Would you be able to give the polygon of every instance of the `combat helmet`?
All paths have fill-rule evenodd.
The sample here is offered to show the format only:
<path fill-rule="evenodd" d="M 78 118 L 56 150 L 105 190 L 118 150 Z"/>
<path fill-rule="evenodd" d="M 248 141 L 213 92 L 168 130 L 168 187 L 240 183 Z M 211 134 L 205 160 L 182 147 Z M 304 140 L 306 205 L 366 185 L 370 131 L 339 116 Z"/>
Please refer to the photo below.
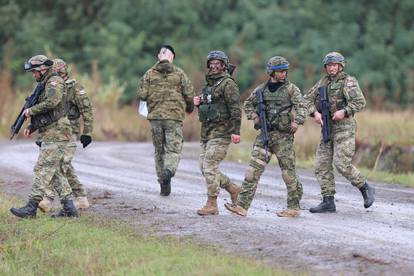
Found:
<path fill-rule="evenodd" d="M 274 56 L 269 59 L 266 65 L 266 71 L 268 75 L 270 75 L 275 71 L 281 71 L 288 70 L 289 68 L 289 63 L 284 57 L 278 56 Z"/>
<path fill-rule="evenodd" d="M 324 57 L 323 61 L 323 65 L 325 66 L 330 63 L 332 63 L 341 64 L 343 68 L 345 67 L 345 63 L 346 63 L 344 56 L 338 52 L 330 52 Z"/>
<path fill-rule="evenodd" d="M 207 56 L 207 67 L 209 67 L 209 62 L 212 60 L 219 60 L 223 62 L 226 68 L 228 67 L 229 61 L 228 57 L 223 51 L 215 50 L 214 51 L 210 51 Z"/>
<path fill-rule="evenodd" d="M 65 75 L 69 74 L 68 73 L 68 67 L 65 61 L 61 59 L 57 58 L 53 60 L 53 71 L 57 73 L 61 73 Z"/>
<path fill-rule="evenodd" d="M 53 61 L 44 55 L 38 55 L 31 57 L 24 65 L 24 70 L 27 71 L 32 71 L 34 70 L 39 71 L 44 69 L 48 69 L 49 67 L 53 65 Z"/>

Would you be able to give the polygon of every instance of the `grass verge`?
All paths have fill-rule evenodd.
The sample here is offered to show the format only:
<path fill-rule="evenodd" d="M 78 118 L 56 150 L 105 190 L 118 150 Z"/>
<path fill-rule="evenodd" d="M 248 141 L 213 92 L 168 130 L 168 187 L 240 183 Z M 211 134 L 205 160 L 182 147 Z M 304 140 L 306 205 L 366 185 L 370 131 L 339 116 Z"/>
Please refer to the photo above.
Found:
<path fill-rule="evenodd" d="M 78 219 L 53 219 L 41 214 L 37 219 L 21 220 L 11 215 L 9 211 L 10 206 L 20 206 L 21 202 L 10 198 L 0 193 L 0 275 L 7 275 L 287 275 L 287 273 L 276 271 L 245 258 L 228 256 L 218 252 L 214 247 L 196 246 L 187 239 L 145 237 L 138 235 L 127 225 L 116 221 L 84 215 Z"/>
<path fill-rule="evenodd" d="M 358 168 L 368 180 L 393 184 L 396 184 L 407 187 L 414 187 L 414 173 L 397 174 L 381 171 L 375 171 L 371 169 L 363 167 L 358 167 Z M 246 163 L 247 168 L 250 157 L 251 145 L 249 147 L 247 143 L 243 143 L 242 146 L 234 147 L 230 147 L 229 151 L 227 155 L 226 160 L 242 163 Z M 296 158 L 296 164 L 297 168 L 302 169 L 314 170 L 315 159 L 313 158 Z M 271 160 L 270 165 L 275 164 L 277 165 L 277 160 L 273 155 Z"/>

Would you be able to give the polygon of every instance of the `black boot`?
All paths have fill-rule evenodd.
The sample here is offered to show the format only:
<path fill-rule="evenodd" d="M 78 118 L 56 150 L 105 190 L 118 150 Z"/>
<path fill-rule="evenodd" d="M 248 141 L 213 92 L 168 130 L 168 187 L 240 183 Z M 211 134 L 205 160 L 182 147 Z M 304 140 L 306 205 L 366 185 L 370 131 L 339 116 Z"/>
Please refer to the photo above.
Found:
<path fill-rule="evenodd" d="M 56 214 L 51 216 L 54 217 L 78 217 L 78 213 L 75 206 L 74 205 L 72 200 L 62 200 L 63 208 Z"/>
<path fill-rule="evenodd" d="M 161 184 L 161 190 L 160 195 L 163 196 L 169 196 L 169 195 L 171 191 L 171 179 L 173 175 L 171 171 L 169 169 L 165 169 L 164 174 L 164 178 Z"/>
<path fill-rule="evenodd" d="M 327 197 L 323 197 L 323 201 L 317 206 L 312 208 L 310 208 L 310 212 L 313 213 L 320 213 L 331 212 L 335 212 L 336 210 L 336 208 L 334 200 L 334 196 L 325 196 Z"/>
<path fill-rule="evenodd" d="M 18 217 L 23 218 L 35 218 L 36 216 L 38 206 L 38 202 L 32 200 L 28 200 L 30 201 L 24 207 L 20 208 L 12 208 L 10 209 L 11 213 Z"/>
<path fill-rule="evenodd" d="M 375 193 L 375 189 L 371 186 L 369 186 L 367 182 L 358 190 L 360 190 L 364 200 L 364 207 L 367 208 L 368 208 L 374 203 L 375 199 L 374 195 Z"/>

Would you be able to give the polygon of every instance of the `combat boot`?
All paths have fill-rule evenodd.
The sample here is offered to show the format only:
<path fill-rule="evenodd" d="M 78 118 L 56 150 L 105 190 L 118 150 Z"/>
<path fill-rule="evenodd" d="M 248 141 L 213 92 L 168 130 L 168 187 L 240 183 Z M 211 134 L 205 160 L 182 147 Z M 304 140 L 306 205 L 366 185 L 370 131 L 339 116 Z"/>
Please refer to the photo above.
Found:
<path fill-rule="evenodd" d="M 171 191 L 171 179 L 173 175 L 171 171 L 169 169 L 165 169 L 164 174 L 164 178 L 161 183 L 161 190 L 160 195 L 163 196 L 169 196 Z"/>
<path fill-rule="evenodd" d="M 76 209 L 72 200 L 62 200 L 63 208 L 56 214 L 52 215 L 52 217 L 78 217 L 78 213 Z"/>
<path fill-rule="evenodd" d="M 51 210 L 52 204 L 52 199 L 51 201 L 48 197 L 44 197 L 42 200 L 42 201 L 39 202 L 38 207 L 41 211 L 47 213 Z"/>
<path fill-rule="evenodd" d="M 38 202 L 37 202 L 33 200 L 29 200 L 29 202 L 24 207 L 20 208 L 14 208 L 14 207 L 10 209 L 10 212 L 16 216 L 22 218 L 35 218 L 36 216 L 38 206 Z"/>
<path fill-rule="evenodd" d="M 75 200 L 75 204 L 74 202 L 76 209 L 86 209 L 90 207 L 89 201 L 88 201 L 87 197 L 76 197 Z"/>
<path fill-rule="evenodd" d="M 334 200 L 334 196 L 325 196 L 327 197 L 323 197 L 323 200 L 318 206 L 310 208 L 310 212 L 313 213 L 319 213 L 332 212 L 336 212 L 336 208 Z"/>
<path fill-rule="evenodd" d="M 224 206 L 230 211 L 238 215 L 243 216 L 247 216 L 247 210 L 240 206 L 235 203 L 234 204 L 226 203 Z"/>
<path fill-rule="evenodd" d="M 365 184 L 358 190 L 360 190 L 364 200 L 364 206 L 365 208 L 369 208 L 374 202 L 375 200 L 375 196 L 374 198 L 375 191 L 374 187 L 370 186 L 366 181 Z"/>
<path fill-rule="evenodd" d="M 217 196 L 213 197 L 209 196 L 207 201 L 205 205 L 202 209 L 197 210 L 197 214 L 202 215 L 218 215 L 219 211 L 218 212 L 217 201 Z"/>
<path fill-rule="evenodd" d="M 287 209 L 285 210 L 284 210 L 276 212 L 277 216 L 282 217 L 298 217 L 300 214 L 300 210 L 294 209 Z"/>
<path fill-rule="evenodd" d="M 232 204 L 236 204 L 237 202 L 238 194 L 240 193 L 241 189 L 242 188 L 233 183 L 232 183 L 226 188 L 225 188 L 228 193 L 229 193 L 231 198 Z"/>

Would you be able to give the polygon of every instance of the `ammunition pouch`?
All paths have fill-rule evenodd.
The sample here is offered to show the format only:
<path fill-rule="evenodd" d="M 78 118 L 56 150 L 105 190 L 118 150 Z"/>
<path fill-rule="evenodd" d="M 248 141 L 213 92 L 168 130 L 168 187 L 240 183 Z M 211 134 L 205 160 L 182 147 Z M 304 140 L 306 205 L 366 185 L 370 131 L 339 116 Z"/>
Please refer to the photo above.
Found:
<path fill-rule="evenodd" d="M 228 113 L 227 108 L 224 103 L 211 103 L 209 104 L 203 104 L 199 106 L 199 118 L 200 122 L 204 123 L 217 122 L 225 120 L 230 118 L 229 111 Z"/>
<path fill-rule="evenodd" d="M 51 111 L 37 115 L 31 117 L 31 127 L 30 131 L 33 132 L 39 129 L 40 132 L 44 131 L 45 128 L 50 125 L 56 122 L 62 117 L 63 117 L 62 114 L 61 114 Z"/>
<path fill-rule="evenodd" d="M 80 113 L 79 109 L 76 105 L 71 102 L 68 105 L 68 114 L 67 116 L 69 120 L 76 120 L 80 118 Z"/>
<path fill-rule="evenodd" d="M 292 113 L 288 112 L 290 113 L 281 114 L 277 116 L 271 121 L 270 126 L 270 130 L 273 131 L 277 130 L 283 132 L 289 132 L 290 130 L 290 126 L 293 120 L 293 116 Z"/>

